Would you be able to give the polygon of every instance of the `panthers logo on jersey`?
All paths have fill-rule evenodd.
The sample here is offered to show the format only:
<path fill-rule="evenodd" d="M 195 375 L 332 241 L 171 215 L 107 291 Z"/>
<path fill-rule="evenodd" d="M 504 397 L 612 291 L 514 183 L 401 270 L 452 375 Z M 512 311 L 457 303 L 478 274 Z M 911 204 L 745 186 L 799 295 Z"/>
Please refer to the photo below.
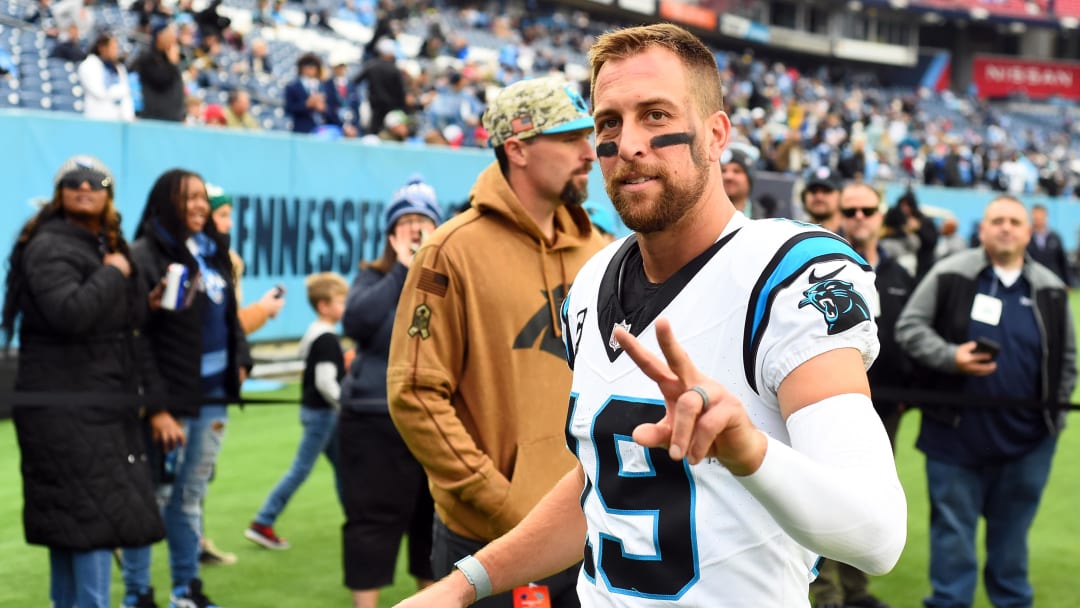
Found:
<path fill-rule="evenodd" d="M 851 282 L 833 278 L 843 267 L 834 272 L 817 278 L 811 270 L 810 279 L 813 285 L 803 293 L 804 299 L 799 302 L 798 307 L 812 306 L 822 313 L 828 326 L 828 334 L 833 335 L 844 331 L 871 319 L 869 308 L 863 296 L 856 291 Z"/>

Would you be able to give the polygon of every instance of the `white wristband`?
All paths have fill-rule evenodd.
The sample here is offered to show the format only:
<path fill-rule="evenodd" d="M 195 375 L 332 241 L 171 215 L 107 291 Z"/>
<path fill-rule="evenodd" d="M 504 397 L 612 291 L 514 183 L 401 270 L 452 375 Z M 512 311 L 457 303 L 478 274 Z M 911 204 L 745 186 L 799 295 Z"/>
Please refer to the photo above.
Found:
<path fill-rule="evenodd" d="M 465 577 L 474 588 L 477 601 L 486 598 L 492 594 L 492 585 L 488 574 L 482 563 L 478 559 L 471 554 L 457 561 L 454 565 Z"/>

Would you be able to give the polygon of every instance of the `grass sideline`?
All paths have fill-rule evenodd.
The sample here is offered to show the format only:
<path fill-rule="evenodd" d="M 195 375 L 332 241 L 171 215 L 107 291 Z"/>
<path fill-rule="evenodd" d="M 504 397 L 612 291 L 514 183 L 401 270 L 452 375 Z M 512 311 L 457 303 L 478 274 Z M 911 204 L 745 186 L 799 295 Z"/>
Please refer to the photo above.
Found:
<path fill-rule="evenodd" d="M 294 546 L 285 552 L 270 552 L 242 538 L 242 533 L 268 492 L 290 462 L 301 433 L 296 408 L 285 406 L 253 406 L 242 410 L 231 408 L 229 429 L 207 505 L 207 531 L 219 546 L 240 556 L 235 566 L 204 568 L 202 575 L 211 598 L 227 608 L 302 607 L 350 606 L 349 594 L 341 582 L 340 526 L 344 519 L 334 493 L 330 467 L 322 460 L 279 520 L 277 528 Z M 1080 547 L 1073 540 L 1080 536 L 1080 518 L 1075 517 L 1076 505 L 1080 503 L 1080 479 L 1070 467 L 1080 458 L 1080 430 L 1071 427 L 1061 437 L 1050 480 L 1030 536 L 1031 575 L 1039 608 L 1073 608 L 1080 605 L 1080 588 L 1074 578 L 1080 564 Z M 24 544 L 21 522 L 22 499 L 18 451 L 12 422 L 3 420 L 0 424 L 0 606 L 18 608 L 48 605 L 48 563 L 46 549 Z M 895 571 L 872 581 L 871 591 L 895 607 L 918 606 L 927 590 L 928 512 L 922 454 L 914 448 L 919 413 L 914 411 L 903 418 L 898 439 L 897 464 L 909 505 L 908 543 Z M 381 594 L 380 607 L 387 607 L 411 593 L 414 586 L 403 567 L 404 550 L 399 556 L 397 580 Z M 167 606 L 168 570 L 164 543 L 159 543 L 154 552 L 153 578 L 161 608 Z M 112 606 L 119 606 L 122 583 L 114 568 Z M 296 386 L 265 395 L 275 397 L 297 396 Z M 990 607 L 980 583 L 975 608 Z M 1071 298 L 1075 318 L 1080 318 L 1080 300 L 1074 291 Z"/>

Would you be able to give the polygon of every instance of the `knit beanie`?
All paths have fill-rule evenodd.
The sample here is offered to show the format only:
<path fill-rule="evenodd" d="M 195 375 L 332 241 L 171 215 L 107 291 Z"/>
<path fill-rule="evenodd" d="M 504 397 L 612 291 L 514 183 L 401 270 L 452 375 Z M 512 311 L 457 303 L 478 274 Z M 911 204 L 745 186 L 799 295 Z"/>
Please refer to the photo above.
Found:
<path fill-rule="evenodd" d="M 384 219 L 385 232 L 390 232 L 397 221 L 402 217 L 409 214 L 417 214 L 429 217 L 437 226 L 442 220 L 442 215 L 434 189 L 423 181 L 423 177 L 417 174 L 411 177 L 405 186 L 399 189 L 393 196 L 385 212 Z"/>

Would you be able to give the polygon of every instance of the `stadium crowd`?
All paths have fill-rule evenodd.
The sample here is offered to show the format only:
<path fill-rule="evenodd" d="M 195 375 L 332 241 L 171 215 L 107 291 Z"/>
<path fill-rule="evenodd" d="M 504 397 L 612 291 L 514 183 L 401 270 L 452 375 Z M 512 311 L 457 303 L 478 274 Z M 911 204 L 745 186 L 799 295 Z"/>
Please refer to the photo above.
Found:
<path fill-rule="evenodd" d="M 118 7 L 68 0 L 38 3 L 20 15 L 39 35 L 40 52 L 79 65 L 76 96 L 54 95 L 48 106 L 83 110 L 89 115 L 130 120 L 132 107 L 139 116 L 230 128 L 292 130 L 330 138 L 345 137 L 410 142 L 416 145 L 487 146 L 487 135 L 479 121 L 489 96 L 518 79 L 558 72 L 584 85 L 584 53 L 597 34 L 613 26 L 579 10 L 504 2 L 487 10 L 419 1 L 269 3 L 215 2 L 194 9 L 192 0 L 135 2 L 123 13 Z M 847 178 L 869 181 L 908 180 L 920 183 L 1021 193 L 1080 196 L 1080 122 L 1066 106 L 1051 115 L 1006 112 L 972 95 L 891 86 L 870 69 L 819 65 L 791 66 L 745 51 L 714 49 L 727 90 L 725 100 L 737 130 L 736 140 L 748 152 L 755 168 L 804 176 L 825 165 Z M 0 35 L 0 69 L 18 87 L 26 107 L 42 101 L 34 62 L 13 60 Z M 104 27 L 119 43 L 111 47 L 99 35 Z"/>

